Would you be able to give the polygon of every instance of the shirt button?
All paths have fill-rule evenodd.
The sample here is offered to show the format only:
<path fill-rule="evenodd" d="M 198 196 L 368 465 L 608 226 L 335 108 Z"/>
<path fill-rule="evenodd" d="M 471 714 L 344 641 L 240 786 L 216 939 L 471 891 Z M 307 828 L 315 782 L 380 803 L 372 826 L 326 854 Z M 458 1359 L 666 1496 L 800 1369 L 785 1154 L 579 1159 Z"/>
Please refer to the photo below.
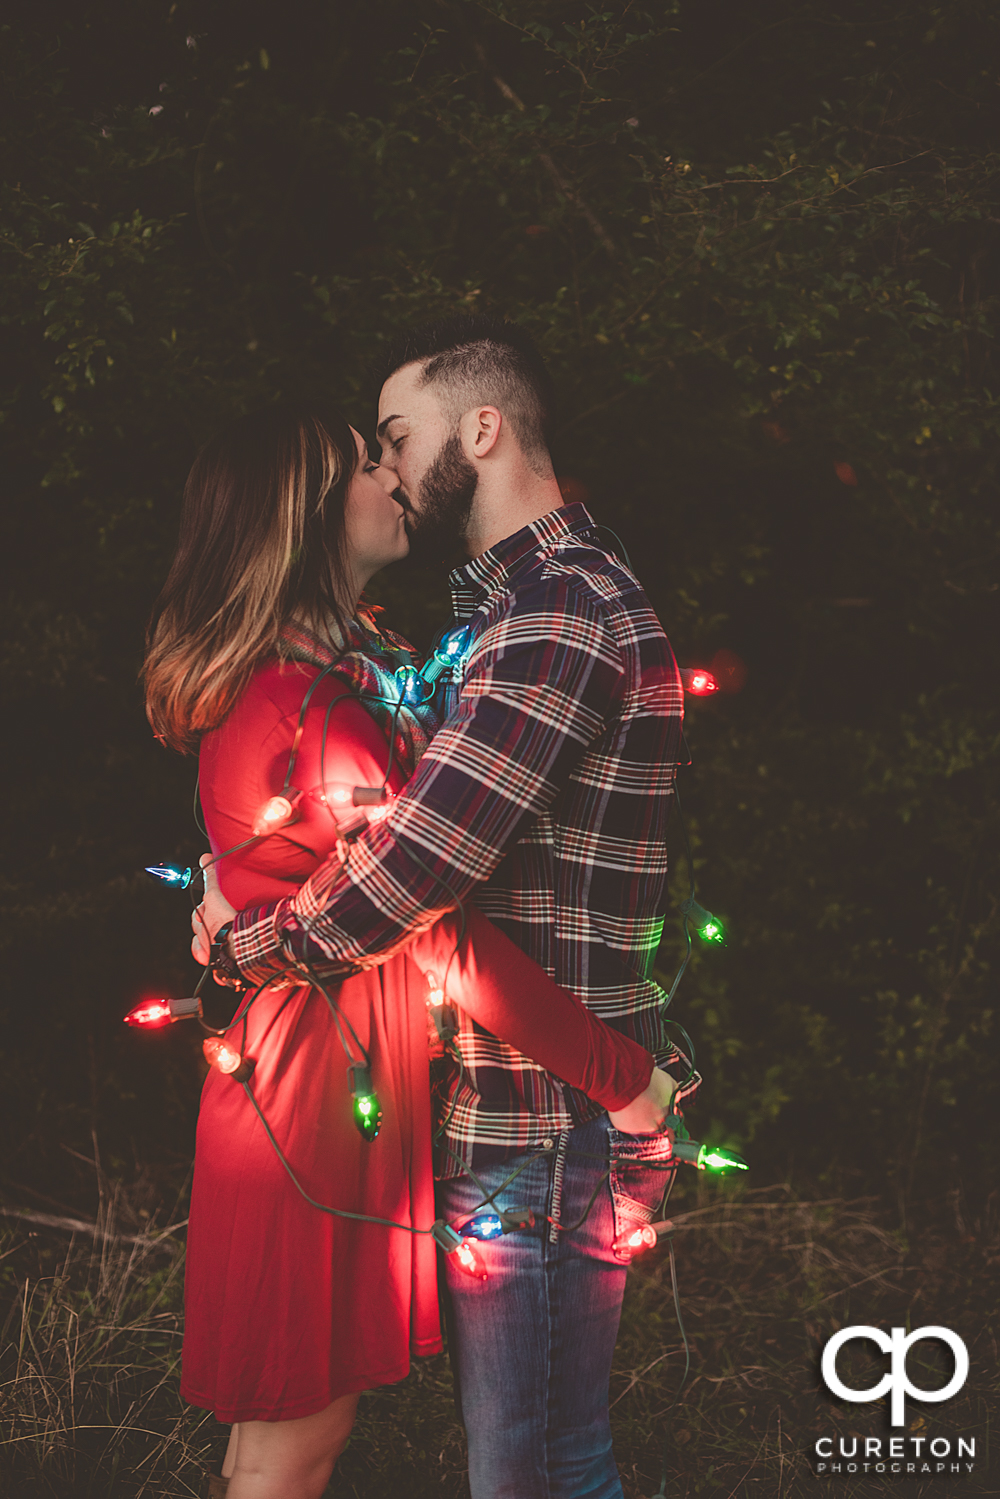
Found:
<path fill-rule="evenodd" d="M 555 1143 L 553 1138 L 549 1137 L 542 1140 L 542 1148 L 548 1150 L 553 1149 Z"/>

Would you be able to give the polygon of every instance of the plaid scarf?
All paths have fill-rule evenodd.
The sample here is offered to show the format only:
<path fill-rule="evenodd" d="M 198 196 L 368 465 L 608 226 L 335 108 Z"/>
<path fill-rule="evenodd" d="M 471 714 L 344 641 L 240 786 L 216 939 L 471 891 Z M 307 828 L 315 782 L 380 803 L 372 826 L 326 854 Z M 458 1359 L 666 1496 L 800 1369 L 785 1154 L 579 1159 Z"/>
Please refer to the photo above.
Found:
<path fill-rule="evenodd" d="M 296 621 L 284 624 L 280 637 L 285 657 L 324 668 L 335 664 L 336 672 L 361 698 L 366 709 L 385 734 L 387 742 L 395 736 L 395 760 L 411 775 L 441 720 L 433 701 L 418 706 L 400 702 L 399 685 L 395 675 L 397 668 L 406 664 L 420 670 L 421 657 L 403 637 L 376 625 L 371 609 L 362 606 L 347 624 L 345 644 L 339 650 Z"/>

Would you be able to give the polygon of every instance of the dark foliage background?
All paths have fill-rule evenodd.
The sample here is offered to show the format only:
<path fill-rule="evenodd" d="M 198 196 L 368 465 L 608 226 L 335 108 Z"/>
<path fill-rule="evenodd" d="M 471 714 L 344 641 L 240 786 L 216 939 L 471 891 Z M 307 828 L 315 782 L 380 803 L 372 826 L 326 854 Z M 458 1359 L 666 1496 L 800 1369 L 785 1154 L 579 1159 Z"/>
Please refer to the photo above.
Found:
<path fill-rule="evenodd" d="M 685 665 L 731 651 L 747 666 L 744 690 L 691 708 L 685 793 L 702 899 L 728 922 L 729 946 L 698 956 L 676 1002 L 708 1078 L 697 1129 L 746 1148 L 757 1179 L 875 1190 L 903 1203 L 959 1187 L 978 1198 L 991 1189 L 998 1136 L 992 982 L 997 942 L 996 623 L 998 13 L 989 0 L 762 0 L 752 7 L 719 0 L 294 3 L 97 0 L 84 6 L 42 2 L 10 7 L 2 29 L 4 174 L 2 239 L 3 651 L 6 871 L 3 877 L 2 1170 L 11 1197 L 77 1202 L 92 1193 L 95 1138 L 107 1173 L 131 1179 L 134 1203 L 184 1182 L 201 1068 L 193 1034 L 133 1036 L 119 1018 L 141 993 L 190 991 L 185 909 L 135 873 L 149 858 L 200 852 L 190 812 L 195 768 L 156 746 L 145 724 L 137 681 L 145 619 L 171 558 L 182 479 L 199 444 L 222 420 L 291 394 L 337 401 L 368 432 L 375 406 L 363 372 L 392 328 L 458 308 L 499 309 L 530 327 L 549 359 L 563 398 L 555 453 L 568 490 L 620 533 Z M 445 614 L 441 579 L 402 567 L 376 584 L 392 623 L 424 644 Z M 660 969 L 671 974 L 681 948 L 677 919 L 669 916 Z"/>

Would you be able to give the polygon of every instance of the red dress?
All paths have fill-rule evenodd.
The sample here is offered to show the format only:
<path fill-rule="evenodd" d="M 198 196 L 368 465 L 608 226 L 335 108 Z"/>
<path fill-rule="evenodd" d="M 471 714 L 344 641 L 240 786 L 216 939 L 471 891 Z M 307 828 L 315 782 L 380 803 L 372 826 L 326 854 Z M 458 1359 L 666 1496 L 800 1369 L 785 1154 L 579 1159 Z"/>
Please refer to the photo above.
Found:
<path fill-rule="evenodd" d="M 411 1354 L 428 1355 L 441 1350 L 434 1241 L 430 1236 L 334 1217 L 309 1206 L 291 1182 L 240 1084 L 211 1068 L 201 1098 L 188 1242 L 182 1395 L 226 1422 L 292 1419 L 316 1413 L 340 1396 L 405 1378 Z M 434 1221 L 426 971 L 443 974 L 460 929 L 454 913 L 417 939 L 408 951 L 329 990 L 367 1051 L 384 1121 L 377 1141 L 366 1143 L 354 1125 L 344 1054 L 326 1000 L 315 988 L 292 987 L 262 993 L 249 1012 L 244 1053 L 257 1061 L 250 1087 L 302 1186 L 317 1202 L 426 1229 Z M 622 1107 L 648 1083 L 652 1062 L 648 1053 L 598 1021 L 471 907 L 470 932 L 448 974 L 448 996 L 495 1033 L 609 1108 Z M 214 854 L 245 840 L 259 808 L 283 787 L 302 699 L 320 672 L 308 664 L 261 667 L 223 725 L 204 739 L 200 756 L 201 799 Z M 320 750 L 325 709 L 348 688 L 332 673 L 318 685 L 310 706 L 292 783 L 304 791 L 299 821 L 219 863 L 220 889 L 236 908 L 273 901 L 294 891 L 336 846 L 336 828 L 321 797 Z M 387 739 L 355 698 L 332 709 L 325 759 L 326 784 L 381 785 L 387 759 Z"/>

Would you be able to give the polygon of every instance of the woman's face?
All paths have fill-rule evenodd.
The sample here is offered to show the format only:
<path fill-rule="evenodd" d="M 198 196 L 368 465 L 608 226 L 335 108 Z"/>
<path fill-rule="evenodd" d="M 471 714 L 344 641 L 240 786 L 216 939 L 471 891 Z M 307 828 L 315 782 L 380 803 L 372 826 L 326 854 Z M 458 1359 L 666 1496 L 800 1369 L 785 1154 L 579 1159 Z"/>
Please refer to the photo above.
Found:
<path fill-rule="evenodd" d="M 409 548 L 404 509 L 390 496 L 398 484 L 397 475 L 371 462 L 364 439 L 352 429 L 358 452 L 358 464 L 345 496 L 345 562 L 360 592 L 373 574 L 384 566 L 407 555 Z"/>

